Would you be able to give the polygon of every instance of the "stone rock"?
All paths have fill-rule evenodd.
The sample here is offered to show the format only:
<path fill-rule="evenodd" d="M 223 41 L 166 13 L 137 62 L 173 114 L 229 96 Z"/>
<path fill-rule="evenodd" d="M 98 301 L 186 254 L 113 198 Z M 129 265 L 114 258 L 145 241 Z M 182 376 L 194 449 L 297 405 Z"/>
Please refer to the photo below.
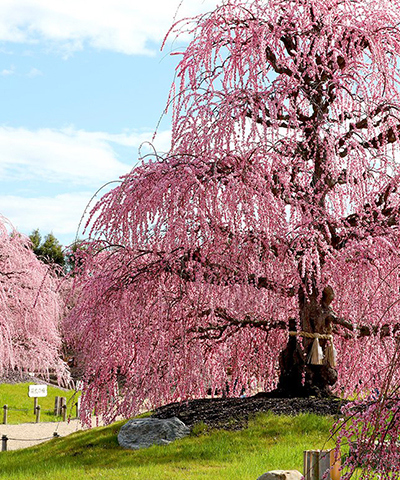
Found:
<path fill-rule="evenodd" d="M 152 445 L 165 445 L 177 439 L 185 437 L 190 433 L 190 429 L 180 420 L 176 417 L 166 419 L 150 418 L 134 419 L 129 421 L 121 427 L 118 436 L 118 444 L 124 448 L 136 450 L 149 447 Z"/>
<path fill-rule="evenodd" d="M 257 480 L 301 480 L 304 478 L 303 476 L 299 471 L 295 470 L 274 470 L 265 473 L 258 478 Z"/>

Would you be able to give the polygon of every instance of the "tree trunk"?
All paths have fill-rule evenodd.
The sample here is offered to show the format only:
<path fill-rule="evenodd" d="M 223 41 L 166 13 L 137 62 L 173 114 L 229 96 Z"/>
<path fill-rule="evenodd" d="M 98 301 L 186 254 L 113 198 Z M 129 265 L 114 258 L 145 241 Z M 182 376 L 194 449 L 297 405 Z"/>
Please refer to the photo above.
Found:
<path fill-rule="evenodd" d="M 308 357 L 315 339 L 303 337 L 300 342 L 299 337 L 294 336 L 289 338 L 286 348 L 281 353 L 279 358 L 280 376 L 277 390 L 281 396 L 332 396 L 331 387 L 337 382 L 337 370 L 328 364 L 324 358 L 322 365 L 315 365 L 308 363 Z M 333 299 L 333 290 L 329 286 L 324 289 L 320 302 L 317 293 L 306 296 L 301 288 L 299 292 L 300 329 L 304 332 L 326 334 L 332 334 L 332 320 L 330 304 Z M 319 339 L 323 352 L 326 351 L 328 340 Z M 295 322 L 292 318 L 289 322 L 289 331 L 296 331 Z"/>

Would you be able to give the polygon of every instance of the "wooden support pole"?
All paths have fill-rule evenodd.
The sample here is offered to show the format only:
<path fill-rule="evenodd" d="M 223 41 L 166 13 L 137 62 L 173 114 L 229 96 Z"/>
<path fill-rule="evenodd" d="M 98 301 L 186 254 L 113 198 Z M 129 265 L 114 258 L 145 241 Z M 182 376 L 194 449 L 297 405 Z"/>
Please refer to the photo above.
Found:
<path fill-rule="evenodd" d="M 64 422 L 66 418 L 67 405 L 67 401 L 66 397 L 60 397 L 59 402 L 60 400 L 59 407 L 59 415 L 61 415 Z"/>
<path fill-rule="evenodd" d="M 40 409 L 41 409 L 40 405 L 37 405 L 36 410 L 36 423 L 40 423 Z"/>
<path fill-rule="evenodd" d="M 304 451 L 303 454 L 303 475 L 304 479 L 309 478 L 305 476 L 308 474 L 307 473 L 309 470 L 309 458 L 308 451 Z"/>
<path fill-rule="evenodd" d="M 319 459 L 319 475 L 321 479 L 324 477 L 325 473 L 329 473 L 330 478 L 332 478 L 331 475 L 330 451 L 329 450 L 325 450 L 320 452 Z"/>
<path fill-rule="evenodd" d="M 33 411 L 34 415 L 35 415 L 37 411 L 38 401 L 38 397 L 34 397 L 33 400 L 34 400 Z"/>
<path fill-rule="evenodd" d="M 3 408 L 3 423 L 4 425 L 7 424 L 7 417 L 8 409 L 8 405 L 4 405 Z"/>
<path fill-rule="evenodd" d="M 54 415 L 56 416 L 60 415 L 60 397 L 58 396 L 55 397 L 54 410 Z"/>
<path fill-rule="evenodd" d="M 303 474 L 305 480 L 341 480 L 340 470 L 341 462 L 340 457 L 335 460 L 335 450 L 312 450 L 308 451 L 304 451 L 304 465 Z"/>
<path fill-rule="evenodd" d="M 7 451 L 7 445 L 8 437 L 6 435 L 2 435 L 2 447 L 1 451 Z"/>
<path fill-rule="evenodd" d="M 334 448 L 330 452 L 330 459 L 331 471 L 330 473 L 332 480 L 340 480 L 341 476 L 341 453 L 339 450 L 338 454 Z"/>
<path fill-rule="evenodd" d="M 312 480 L 320 480 L 319 473 L 319 452 L 317 451 L 312 451 L 311 454 L 311 470 Z"/>

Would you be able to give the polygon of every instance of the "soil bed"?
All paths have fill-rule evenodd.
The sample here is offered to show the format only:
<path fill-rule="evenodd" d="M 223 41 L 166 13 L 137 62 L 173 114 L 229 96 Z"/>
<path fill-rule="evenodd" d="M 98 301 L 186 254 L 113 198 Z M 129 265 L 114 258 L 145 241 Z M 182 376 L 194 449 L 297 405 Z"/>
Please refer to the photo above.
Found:
<path fill-rule="evenodd" d="M 158 408 L 152 416 L 159 418 L 177 417 L 190 427 L 198 423 L 203 423 L 211 428 L 220 428 L 234 430 L 245 428 L 249 418 L 260 412 L 270 412 L 281 415 L 295 415 L 301 413 L 312 413 L 320 415 L 327 415 L 338 416 L 347 401 L 335 397 L 327 398 L 318 398 L 314 397 L 304 398 L 271 398 L 264 394 L 259 394 L 252 397 L 238 398 L 216 398 L 193 400 L 171 404 Z"/>

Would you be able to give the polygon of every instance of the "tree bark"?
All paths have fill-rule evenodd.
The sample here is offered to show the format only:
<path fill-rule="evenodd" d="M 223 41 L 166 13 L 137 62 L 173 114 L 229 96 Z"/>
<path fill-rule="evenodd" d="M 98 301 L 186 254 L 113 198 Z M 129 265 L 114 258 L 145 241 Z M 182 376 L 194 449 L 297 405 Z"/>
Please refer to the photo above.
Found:
<path fill-rule="evenodd" d="M 304 391 L 303 380 L 305 363 L 304 360 L 304 352 L 296 336 L 289 336 L 288 342 L 286 348 L 281 353 L 279 357 L 280 376 L 277 389 L 279 396 L 290 397 L 299 397 L 304 396 L 305 392 Z M 296 327 L 295 320 L 290 318 L 289 323 L 289 331 L 295 331 Z"/>

